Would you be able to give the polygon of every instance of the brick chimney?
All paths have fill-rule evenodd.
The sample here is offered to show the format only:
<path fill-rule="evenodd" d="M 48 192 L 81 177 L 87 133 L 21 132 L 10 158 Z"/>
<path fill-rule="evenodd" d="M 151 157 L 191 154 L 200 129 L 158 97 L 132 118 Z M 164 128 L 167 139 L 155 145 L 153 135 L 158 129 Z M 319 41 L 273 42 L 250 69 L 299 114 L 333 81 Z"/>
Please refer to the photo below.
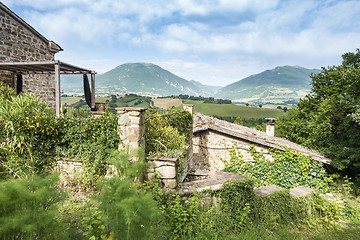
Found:
<path fill-rule="evenodd" d="M 272 137 L 274 137 L 275 127 L 275 122 L 278 120 L 275 118 L 265 118 L 267 124 L 266 127 L 266 135 Z"/>

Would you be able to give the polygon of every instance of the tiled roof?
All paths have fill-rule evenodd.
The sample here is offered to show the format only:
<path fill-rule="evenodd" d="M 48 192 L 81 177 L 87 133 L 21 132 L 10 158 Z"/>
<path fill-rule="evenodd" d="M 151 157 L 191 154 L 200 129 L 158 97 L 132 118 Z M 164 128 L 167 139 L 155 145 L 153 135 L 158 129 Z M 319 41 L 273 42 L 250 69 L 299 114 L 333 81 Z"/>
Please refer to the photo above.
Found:
<path fill-rule="evenodd" d="M 305 155 L 313 157 L 314 159 L 323 163 L 330 164 L 331 160 L 315 151 L 307 148 L 300 145 L 287 140 L 283 138 L 266 136 L 266 133 L 255 129 L 231 123 L 211 117 L 198 113 L 194 114 L 193 131 L 194 134 L 205 131 L 212 131 L 221 133 L 229 136 L 235 138 L 240 139 L 260 145 L 277 149 L 282 150 L 286 148 L 296 151 Z"/>

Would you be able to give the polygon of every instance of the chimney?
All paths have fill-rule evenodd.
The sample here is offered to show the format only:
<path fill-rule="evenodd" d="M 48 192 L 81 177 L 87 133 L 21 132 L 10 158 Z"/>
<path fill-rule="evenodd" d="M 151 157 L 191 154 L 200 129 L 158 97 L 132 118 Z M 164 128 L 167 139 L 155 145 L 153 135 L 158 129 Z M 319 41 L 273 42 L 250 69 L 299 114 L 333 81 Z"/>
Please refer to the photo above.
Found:
<path fill-rule="evenodd" d="M 266 135 L 272 137 L 274 137 L 275 127 L 275 122 L 278 120 L 275 118 L 265 118 L 267 124 L 266 127 Z"/>

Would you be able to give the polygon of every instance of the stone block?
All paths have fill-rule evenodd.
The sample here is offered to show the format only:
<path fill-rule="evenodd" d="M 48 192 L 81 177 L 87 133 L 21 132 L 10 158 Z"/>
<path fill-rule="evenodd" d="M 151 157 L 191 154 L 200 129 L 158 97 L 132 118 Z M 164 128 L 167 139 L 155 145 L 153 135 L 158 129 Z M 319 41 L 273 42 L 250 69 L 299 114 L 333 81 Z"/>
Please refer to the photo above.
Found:
<path fill-rule="evenodd" d="M 131 125 L 140 125 L 140 117 L 138 116 L 132 116 L 131 119 Z"/>
<path fill-rule="evenodd" d="M 139 142 L 128 142 L 127 146 L 128 148 L 129 153 L 130 153 L 135 150 L 139 147 L 140 147 L 140 146 Z"/>
<path fill-rule="evenodd" d="M 314 193 L 314 190 L 310 188 L 302 186 L 300 186 L 295 188 L 294 188 L 290 190 L 290 195 L 296 197 L 303 197 L 308 195 L 312 193 L 313 191 Z"/>
<path fill-rule="evenodd" d="M 176 179 L 162 179 L 162 181 L 164 185 L 165 188 L 174 189 L 177 187 L 177 183 Z"/>
<path fill-rule="evenodd" d="M 131 124 L 131 119 L 128 115 L 122 114 L 124 115 L 120 115 L 118 119 L 118 123 L 119 125 L 128 126 Z"/>
<path fill-rule="evenodd" d="M 140 127 L 138 126 L 131 126 L 129 127 L 128 128 L 128 136 L 127 136 L 130 142 L 135 142 L 136 140 L 136 142 L 140 140 Z"/>
<path fill-rule="evenodd" d="M 152 172 L 148 172 L 146 175 L 146 180 L 150 182 L 152 181 L 156 178 L 156 174 Z"/>
<path fill-rule="evenodd" d="M 149 161 L 148 164 L 149 168 L 153 168 L 156 169 L 163 166 L 168 166 L 175 167 L 175 162 L 159 161 L 153 160 L 155 161 Z"/>
<path fill-rule="evenodd" d="M 269 185 L 271 186 L 266 186 L 255 189 L 254 188 L 254 193 L 259 194 L 257 195 L 267 196 L 274 192 L 283 190 L 284 189 L 276 185 Z"/>
<path fill-rule="evenodd" d="M 163 166 L 161 167 L 160 167 L 156 169 L 158 172 L 159 173 L 159 177 L 163 179 L 164 178 L 176 178 L 176 167 L 170 166 Z"/>
<path fill-rule="evenodd" d="M 140 116 L 141 113 L 138 111 L 130 111 L 128 112 L 129 116 Z"/>

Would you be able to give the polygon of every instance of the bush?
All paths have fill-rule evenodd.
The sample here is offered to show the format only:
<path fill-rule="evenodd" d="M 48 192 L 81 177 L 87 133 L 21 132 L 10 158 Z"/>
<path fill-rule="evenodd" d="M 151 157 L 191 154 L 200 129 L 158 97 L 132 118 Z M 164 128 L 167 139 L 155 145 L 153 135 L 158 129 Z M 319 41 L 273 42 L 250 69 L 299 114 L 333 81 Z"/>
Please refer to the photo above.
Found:
<path fill-rule="evenodd" d="M 0 172 L 1 172 L 0 179 L 8 176 L 19 177 L 23 177 L 28 174 L 41 173 L 48 169 L 54 161 L 55 144 L 58 142 L 58 130 L 56 127 L 55 115 L 53 111 L 49 109 L 45 102 L 41 102 L 35 95 L 25 94 L 15 95 L 9 88 L 0 88 L 0 95 L 5 96 L 0 101 L 0 159 L 1 163 Z"/>
<path fill-rule="evenodd" d="M 9 180 L 4 182 L 0 182 L 0 239 L 31 239 L 36 237 L 37 239 L 48 238 L 55 239 L 58 237 L 55 233 L 57 229 L 55 222 L 55 218 L 57 211 L 56 205 L 64 196 L 61 191 L 55 188 L 55 185 L 57 181 L 57 176 L 51 174 L 49 177 L 43 178 L 36 176 L 31 176 L 27 179 L 19 180 Z"/>
<path fill-rule="evenodd" d="M 231 150 L 230 153 L 231 157 L 229 161 L 225 161 L 225 167 L 223 171 L 231 172 L 248 176 L 253 178 L 257 187 L 261 186 L 274 184 L 287 189 L 299 186 L 305 186 L 322 191 L 326 191 L 329 190 L 329 185 L 332 181 L 332 177 L 328 175 L 322 163 L 296 152 L 287 149 L 286 151 L 274 150 L 271 153 L 274 161 L 266 160 L 265 158 L 261 153 L 257 153 L 252 146 L 250 150 L 255 162 L 256 163 L 245 162 L 239 150 L 235 149 Z"/>
<path fill-rule="evenodd" d="M 145 122 L 146 128 L 145 134 L 146 144 L 146 148 L 145 150 L 146 154 L 150 154 L 158 152 L 164 153 L 173 151 L 186 149 L 192 135 L 192 118 L 190 113 L 186 112 L 171 113 L 173 114 L 161 115 L 156 113 L 152 115 L 148 115 Z"/>

